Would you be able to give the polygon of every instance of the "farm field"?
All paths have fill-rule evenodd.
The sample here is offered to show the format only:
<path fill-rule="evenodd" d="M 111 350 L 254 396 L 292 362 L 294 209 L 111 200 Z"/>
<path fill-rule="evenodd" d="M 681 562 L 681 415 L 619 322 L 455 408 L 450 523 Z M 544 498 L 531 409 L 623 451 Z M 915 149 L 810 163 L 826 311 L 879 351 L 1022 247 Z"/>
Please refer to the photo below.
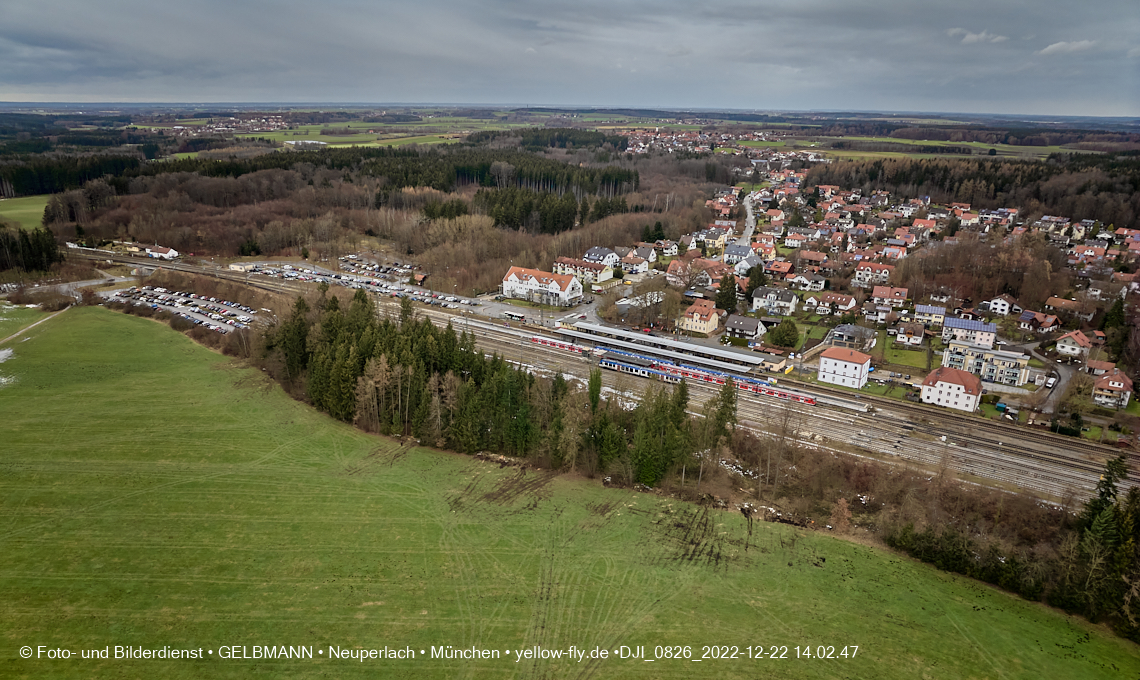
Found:
<path fill-rule="evenodd" d="M 1091 153 L 1098 153 L 1087 151 L 1083 152 L 1060 146 L 1023 146 L 1000 144 L 989 144 L 981 142 L 957 142 L 937 140 L 917 140 L 887 137 L 871 137 L 847 136 L 839 139 L 861 142 L 903 144 L 914 146 L 961 147 L 968 147 L 982 151 L 995 150 L 998 156 L 1044 158 L 1053 153 L 1064 152 Z M 818 138 L 813 141 L 831 141 L 827 138 Z M 853 151 L 857 153 L 891 153 L 889 152 L 865 152 Z M 833 150 L 825 150 L 830 154 Z"/>
<path fill-rule="evenodd" d="M 911 560 L 819 533 L 757 521 L 751 532 L 740 513 L 709 510 L 646 494 L 370 437 L 290 399 L 261 374 L 194 344 L 161 324 L 99 308 L 75 308 L 29 333 L 0 371 L 18 379 L 0 389 L 4 447 L 0 448 L 0 634 L 5 677 L 1131 678 L 1140 673 L 1140 649 L 1103 629 Z M 704 646 L 787 648 L 787 659 L 536 661 L 431 659 L 431 646 L 498 650 L 643 647 L 653 660 L 657 646 L 690 646 L 693 659 L 700 659 Z M 77 650 L 118 646 L 213 650 L 203 660 L 19 659 L 21 645 Z M 218 658 L 224 644 L 252 654 L 255 646 L 311 646 L 312 659 Z M 329 660 L 329 649 L 413 649 L 416 659 Z M 796 646 L 839 651 L 859 645 L 855 658 L 796 658 Z"/>
<path fill-rule="evenodd" d="M 50 194 L 39 195 L 5 199 L 0 200 L 0 217 L 18 222 L 25 229 L 35 229 L 41 226 L 45 207 L 50 199 Z"/>

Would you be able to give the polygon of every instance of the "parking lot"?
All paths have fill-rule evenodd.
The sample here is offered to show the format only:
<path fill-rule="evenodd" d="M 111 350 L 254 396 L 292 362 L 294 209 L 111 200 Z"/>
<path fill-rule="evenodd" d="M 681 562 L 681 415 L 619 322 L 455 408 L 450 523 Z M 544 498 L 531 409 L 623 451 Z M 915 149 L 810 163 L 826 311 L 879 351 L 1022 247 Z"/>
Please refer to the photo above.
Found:
<path fill-rule="evenodd" d="M 459 309 L 465 306 L 476 307 L 484 303 L 477 299 L 435 292 L 421 287 L 405 283 L 413 271 L 413 267 L 394 264 L 372 263 L 360 260 L 357 256 L 346 256 L 340 259 L 343 273 L 335 273 L 316 266 L 285 264 L 257 264 L 250 269 L 249 273 L 287 280 L 337 285 L 353 289 L 362 289 L 396 298 L 407 298 L 420 303 L 451 309 Z"/>
<path fill-rule="evenodd" d="M 146 286 L 110 293 L 110 299 L 138 306 L 149 306 L 153 309 L 162 309 L 173 313 L 195 324 L 220 333 L 227 333 L 233 330 L 247 328 L 255 321 L 255 310 L 245 305 L 213 297 L 200 296 L 196 294 Z"/>

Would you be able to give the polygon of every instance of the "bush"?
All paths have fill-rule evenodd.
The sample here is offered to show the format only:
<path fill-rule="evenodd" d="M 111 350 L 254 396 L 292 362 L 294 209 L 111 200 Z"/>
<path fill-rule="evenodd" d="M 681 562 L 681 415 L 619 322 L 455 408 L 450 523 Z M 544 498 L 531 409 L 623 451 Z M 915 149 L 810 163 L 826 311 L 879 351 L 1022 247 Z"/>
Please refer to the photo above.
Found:
<path fill-rule="evenodd" d="M 179 316 L 178 316 L 171 319 L 170 324 L 171 328 L 180 332 L 185 332 L 195 327 L 195 324 L 189 320 Z"/>

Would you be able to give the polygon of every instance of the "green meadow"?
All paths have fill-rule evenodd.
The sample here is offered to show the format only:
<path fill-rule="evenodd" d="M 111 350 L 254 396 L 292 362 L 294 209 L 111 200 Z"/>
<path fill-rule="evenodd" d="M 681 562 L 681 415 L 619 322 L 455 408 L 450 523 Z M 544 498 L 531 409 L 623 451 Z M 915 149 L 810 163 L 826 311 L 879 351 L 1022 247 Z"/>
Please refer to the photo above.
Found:
<path fill-rule="evenodd" d="M 713 510 L 533 469 L 524 470 L 363 434 L 292 400 L 258 371 L 206 350 L 158 323 L 97 308 L 76 308 L 32 330 L 0 367 L 9 382 L 0 388 L 0 668 L 4 677 L 306 678 L 311 677 L 455 678 L 1036 678 L 1090 680 L 1138 676 L 1140 649 L 1093 625 L 887 552 L 789 526 L 748 522 L 738 512 Z M 518 659 L 521 649 L 587 650 L 644 649 L 647 659 Z M 202 660 L 113 659 L 114 646 L 204 650 Z M 412 649 L 415 659 L 330 660 L 330 650 Z M 221 658 L 236 646 L 247 658 L 264 646 L 306 647 L 312 659 Z M 433 646 L 496 651 L 499 659 L 432 659 Z M 37 658 L 41 648 L 74 651 L 72 659 Z M 80 651 L 107 648 L 113 658 L 82 658 Z"/>
<path fill-rule="evenodd" d="M 48 316 L 48 314 L 41 311 L 36 307 L 28 307 L 21 305 L 15 305 L 8 303 L 5 299 L 0 299 L 0 343 L 20 330 Z"/>
<path fill-rule="evenodd" d="M 0 199 L 0 218 L 9 220 L 19 223 L 24 229 L 36 229 L 42 225 L 44 211 L 51 196 L 45 193 L 44 195 L 39 195 L 5 199 Z"/>

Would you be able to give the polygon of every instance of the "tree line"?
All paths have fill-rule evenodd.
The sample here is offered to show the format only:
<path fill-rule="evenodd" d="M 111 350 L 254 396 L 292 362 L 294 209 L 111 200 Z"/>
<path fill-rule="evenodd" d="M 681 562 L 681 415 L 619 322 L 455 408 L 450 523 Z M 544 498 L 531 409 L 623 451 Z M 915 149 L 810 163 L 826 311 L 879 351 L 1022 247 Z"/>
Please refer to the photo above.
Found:
<path fill-rule="evenodd" d="M 704 407 L 708 418 L 695 422 L 688 416 L 689 398 L 685 383 L 674 389 L 650 390 L 632 411 L 602 395 L 600 370 L 594 368 L 584 394 L 561 377 L 539 378 L 513 366 L 498 355 L 487 356 L 475 349 L 474 336 L 415 317 L 410 301 L 404 300 L 398 318 L 378 317 L 371 296 L 359 290 L 344 308 L 337 297 L 323 295 L 312 307 L 299 297 L 288 319 L 266 336 L 266 356 L 275 361 L 274 374 L 317 408 L 365 430 L 388 435 L 412 435 L 427 443 L 466 453 L 489 451 L 533 459 L 551 467 L 615 475 L 627 482 L 656 486 L 670 473 L 683 466 L 699 465 L 695 452 L 725 441 L 736 422 L 736 386 L 730 383 Z"/>
<path fill-rule="evenodd" d="M 610 198 L 600 197 L 591 202 L 589 197 L 583 197 L 580 203 L 573 194 L 567 193 L 560 196 L 552 193 L 520 188 L 500 189 L 479 189 L 474 198 L 474 206 L 495 220 L 495 225 L 517 230 L 524 229 L 533 232 L 552 234 L 573 229 L 579 220 L 583 223 L 598 221 L 611 215 L 629 212 L 624 196 Z"/>
<path fill-rule="evenodd" d="M 947 571 L 958 573 L 990 583 L 1034 601 L 1042 601 L 1097 622 L 1106 620 L 1125 637 L 1140 642 L 1140 487 L 1121 494 L 1118 487 L 1128 476 L 1125 454 L 1107 462 L 1104 475 L 1098 483 L 1095 496 L 1085 503 L 1075 525 L 1063 533 L 1051 555 L 1018 550 L 1009 551 L 993 543 L 982 545 L 968 528 L 949 524 L 918 529 L 910 522 L 887 533 L 885 540 L 888 545 Z"/>
<path fill-rule="evenodd" d="M 122 176 L 141 167 L 141 158 L 137 155 L 91 155 L 87 156 L 22 156 L 0 159 L 0 196 L 7 198 L 40 194 L 52 194 L 78 188 L 86 182 L 108 176 Z"/>
<path fill-rule="evenodd" d="M 0 226 L 0 271 L 19 269 L 27 272 L 46 271 L 54 264 L 64 260 L 52 232 L 42 228 L 31 231 L 20 229 L 11 230 Z"/>
<path fill-rule="evenodd" d="M 522 147 L 534 150 L 545 148 L 597 148 L 608 144 L 615 149 L 624 151 L 628 146 L 628 137 L 621 135 L 607 135 L 600 132 L 570 128 L 525 128 L 505 131 L 483 131 L 468 135 L 467 142 L 475 144 L 482 144 L 501 139 L 518 139 Z"/>
<path fill-rule="evenodd" d="M 884 189 L 903 198 L 926 196 L 939 203 L 968 202 L 976 209 L 991 209 L 1001 207 L 1021 207 L 1023 216 L 1048 214 L 1095 220 L 1118 227 L 1135 228 L 1140 222 L 1140 155 L 1120 153 L 1094 157 L 1085 154 L 1053 156 L 1049 161 L 960 159 L 919 159 L 901 158 L 848 161 L 816 165 L 809 170 L 805 186 L 809 191 L 819 184 L 833 184 L 861 189 L 864 193 Z"/>

